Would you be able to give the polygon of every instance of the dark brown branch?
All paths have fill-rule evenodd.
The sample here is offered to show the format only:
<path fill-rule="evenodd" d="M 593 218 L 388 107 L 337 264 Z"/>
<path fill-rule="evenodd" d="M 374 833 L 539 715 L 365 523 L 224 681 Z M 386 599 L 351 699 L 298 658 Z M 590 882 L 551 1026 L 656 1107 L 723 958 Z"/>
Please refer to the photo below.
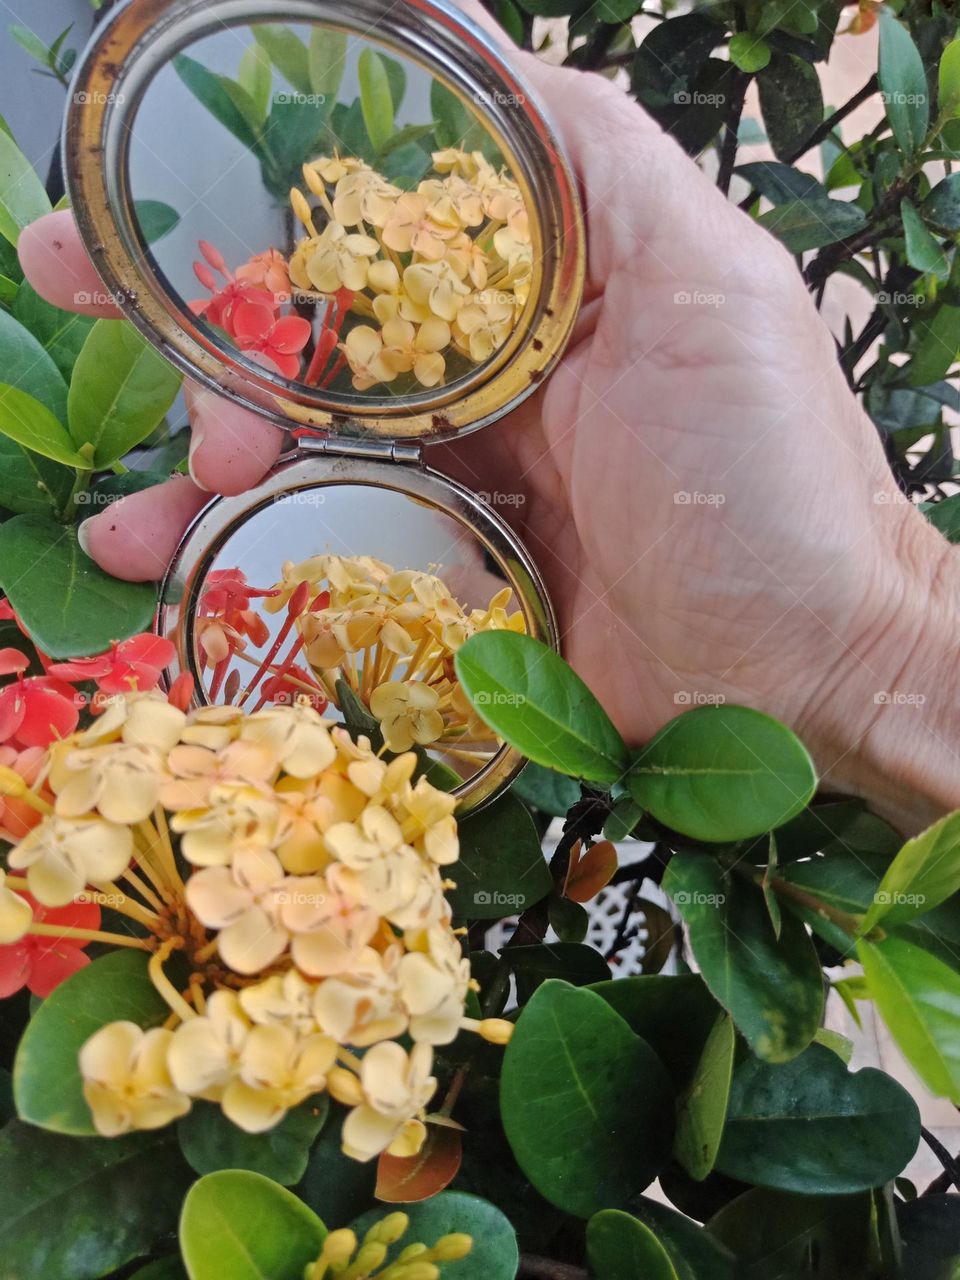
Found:
<path fill-rule="evenodd" d="M 728 194 L 738 149 L 738 134 L 746 93 L 751 80 L 749 75 L 738 69 L 734 69 L 726 119 L 717 178 L 717 186 L 724 195 Z"/>
<path fill-rule="evenodd" d="M 521 1254 L 518 1277 L 528 1277 L 532 1280 L 589 1280 L 589 1274 L 585 1269 L 569 1264 L 533 1255 Z"/>
<path fill-rule="evenodd" d="M 921 1134 L 927 1146 L 940 1162 L 943 1167 L 943 1173 L 940 1177 L 947 1181 L 942 1189 L 946 1190 L 950 1184 L 960 1192 L 960 1163 L 954 1158 L 943 1144 L 927 1128 L 921 1127 Z M 933 1189 L 932 1184 L 924 1194 L 930 1194 Z"/>

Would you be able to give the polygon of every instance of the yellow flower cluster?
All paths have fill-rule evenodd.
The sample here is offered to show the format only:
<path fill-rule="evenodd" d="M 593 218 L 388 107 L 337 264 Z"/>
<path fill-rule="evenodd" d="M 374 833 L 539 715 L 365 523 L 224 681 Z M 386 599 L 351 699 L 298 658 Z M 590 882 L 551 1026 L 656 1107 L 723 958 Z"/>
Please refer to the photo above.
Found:
<path fill-rule="evenodd" d="M 508 586 L 495 593 L 485 609 L 465 610 L 439 576 L 417 570 L 397 570 L 374 558 L 319 555 L 296 564 L 287 561 L 272 594 L 263 600 L 267 611 L 280 612 L 303 582 L 311 584 L 311 598 L 326 595 L 326 607 L 306 609 L 297 619 L 305 654 L 332 702 L 337 703 L 336 679 L 343 677 L 379 722 L 388 750 L 402 753 L 417 745 L 431 747 L 457 760 L 481 765 L 496 745 L 487 726 L 478 718 L 456 677 L 452 657 L 471 635 L 488 630 L 524 631 L 524 619 L 520 611 L 507 612 L 513 591 Z"/>
<path fill-rule="evenodd" d="M 529 296 L 532 267 L 532 249 L 528 214 L 518 185 L 505 171 L 494 168 L 481 153 L 450 149 L 433 153 L 433 173 L 407 193 L 358 159 L 323 156 L 303 166 L 304 182 L 319 205 L 315 208 L 297 187 L 290 193 L 293 210 L 307 232 L 288 262 L 291 283 L 302 292 L 330 297 L 346 289 L 352 294 L 351 310 L 368 321 L 350 328 L 340 346 L 352 372 L 354 388 L 361 391 L 411 373 L 420 385 L 433 388 L 444 380 L 451 349 L 476 364 L 486 361 L 507 341 Z"/>
<path fill-rule="evenodd" d="M 304 1280 L 331 1280 L 342 1275 L 345 1280 L 437 1280 L 440 1275 L 439 1263 L 458 1261 L 467 1256 L 473 1248 L 473 1239 L 464 1233 L 453 1233 L 443 1236 L 431 1247 L 421 1243 L 408 1244 L 393 1262 L 381 1271 L 391 1246 L 401 1240 L 409 1228 L 410 1218 L 399 1211 L 384 1218 L 368 1229 L 361 1244 L 352 1230 L 348 1228 L 333 1231 L 326 1237 L 320 1257 L 305 1269 Z"/>
<path fill-rule="evenodd" d="M 13 942 L 32 928 L 19 887 L 50 907 L 92 894 L 142 926 L 139 936 L 95 936 L 150 951 L 150 976 L 172 1010 L 166 1025 L 145 1030 L 131 1022 L 110 1022 L 85 1042 L 79 1059 L 86 1097 L 102 1135 L 159 1127 L 186 1113 L 196 1098 L 219 1102 L 229 1119 L 248 1132 L 267 1131 L 291 1108 L 324 1089 L 351 1108 L 343 1130 L 344 1151 L 363 1161 L 383 1151 L 412 1154 L 424 1141 L 424 1110 L 434 1092 L 433 1047 L 451 1042 L 464 1025 L 498 1038 L 503 1028 L 463 1019 L 471 973 L 452 925 L 443 871 L 459 857 L 453 798 L 414 776 L 416 757 L 411 752 L 384 763 L 368 745 L 324 721 L 305 699 L 249 714 L 227 705 L 184 713 L 154 693 L 113 698 L 91 727 L 51 746 L 34 792 L 8 770 L 0 780 L 40 809 L 44 818 L 10 851 L 9 866 L 26 874 L 0 883 L 0 939 Z M 182 951 L 191 973 L 185 990 L 177 990 L 162 966 L 173 950 Z"/>

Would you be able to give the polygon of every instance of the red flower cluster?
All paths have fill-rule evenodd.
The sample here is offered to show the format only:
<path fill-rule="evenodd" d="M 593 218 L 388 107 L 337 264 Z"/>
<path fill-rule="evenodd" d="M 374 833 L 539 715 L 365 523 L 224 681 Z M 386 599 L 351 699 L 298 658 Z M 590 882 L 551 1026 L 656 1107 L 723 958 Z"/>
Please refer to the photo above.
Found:
<path fill-rule="evenodd" d="M 44 998 L 75 972 L 89 963 L 90 959 L 82 950 L 90 943 L 78 938 L 28 934 L 17 943 L 0 947 L 0 998 L 7 998 L 26 986 L 33 995 Z M 95 902 L 76 901 L 59 908 L 50 908 L 36 902 L 28 892 L 22 890 L 19 895 L 31 905 L 35 924 L 73 929 L 95 930 L 99 928 L 101 915 L 100 908 Z"/>
<path fill-rule="evenodd" d="M 192 313 L 203 316 L 212 324 L 226 331 L 241 350 L 259 355 L 274 366 L 285 378 L 296 379 L 300 373 L 302 352 L 312 336 L 312 325 L 301 316 L 281 313 L 281 309 L 289 300 L 289 281 L 284 260 L 275 249 L 256 255 L 240 267 L 235 274 L 228 269 L 221 253 L 207 241 L 201 240 L 198 245 L 204 261 L 194 261 L 194 271 L 199 281 L 211 294 L 211 298 L 193 301 L 189 305 Z"/>

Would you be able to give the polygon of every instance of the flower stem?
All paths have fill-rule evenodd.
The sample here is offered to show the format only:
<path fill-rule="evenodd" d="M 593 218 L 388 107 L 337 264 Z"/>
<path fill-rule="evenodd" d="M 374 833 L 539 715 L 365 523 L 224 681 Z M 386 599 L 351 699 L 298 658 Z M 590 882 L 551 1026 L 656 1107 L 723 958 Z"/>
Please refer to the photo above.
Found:
<path fill-rule="evenodd" d="M 83 940 L 87 942 L 102 942 L 144 950 L 151 950 L 151 944 L 147 940 L 108 931 L 94 930 L 51 924 L 33 923 L 27 933 L 34 935 L 57 938 L 70 938 Z"/>
<path fill-rule="evenodd" d="M 183 946 L 183 941 L 180 937 L 168 939 L 151 957 L 148 966 L 149 975 L 156 989 L 174 1013 L 178 1014 L 184 1022 L 196 1017 L 197 1013 L 176 989 L 163 972 L 163 964 L 169 957 L 172 951 Z"/>

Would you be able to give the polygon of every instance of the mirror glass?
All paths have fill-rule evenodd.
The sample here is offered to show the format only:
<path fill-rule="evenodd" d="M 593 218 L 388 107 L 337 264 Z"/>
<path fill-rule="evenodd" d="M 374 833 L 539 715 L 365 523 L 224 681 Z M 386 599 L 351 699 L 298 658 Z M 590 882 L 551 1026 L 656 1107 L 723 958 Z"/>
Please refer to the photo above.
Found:
<path fill-rule="evenodd" d="M 452 785 L 469 779 L 488 763 L 500 745 L 469 705 L 457 681 L 453 655 L 471 633 L 492 629 L 525 630 L 524 617 L 504 569 L 466 525 L 429 503 L 390 489 L 350 482 L 303 488 L 260 506 L 225 537 L 194 589 L 179 622 L 203 702 L 242 706 L 248 711 L 305 697 L 324 714 L 374 738 L 379 735 L 393 752 L 421 748 L 452 771 Z"/>
<path fill-rule="evenodd" d="M 372 40 L 319 24 L 258 22 L 222 27 L 188 45 L 149 81 L 129 126 L 129 184 L 142 244 L 179 308 L 198 316 L 204 340 L 271 377 L 354 406 L 412 400 L 473 379 L 509 341 L 530 301 L 532 274 L 530 209 L 483 116 L 492 104 L 465 102 L 422 65 Z"/>

